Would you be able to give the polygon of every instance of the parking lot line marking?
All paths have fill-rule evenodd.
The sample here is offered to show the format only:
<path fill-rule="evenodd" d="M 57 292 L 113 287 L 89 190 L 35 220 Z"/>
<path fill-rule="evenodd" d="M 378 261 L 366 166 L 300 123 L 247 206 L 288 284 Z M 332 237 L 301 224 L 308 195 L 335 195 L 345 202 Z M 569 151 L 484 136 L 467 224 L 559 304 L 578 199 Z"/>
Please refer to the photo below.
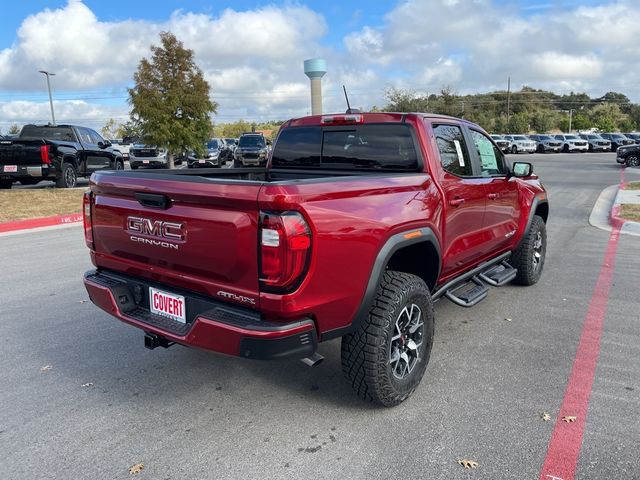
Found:
<path fill-rule="evenodd" d="M 584 322 L 572 369 L 541 471 L 539 479 L 559 478 L 570 480 L 574 478 L 581 447 L 599 352 L 603 326 L 610 289 L 615 268 L 616 253 L 620 235 L 620 226 L 614 226 L 611 232 L 599 274 Z M 569 423 L 561 419 L 570 416 L 576 417 L 575 421 Z M 624 169 L 620 176 L 620 185 L 624 183 Z"/>

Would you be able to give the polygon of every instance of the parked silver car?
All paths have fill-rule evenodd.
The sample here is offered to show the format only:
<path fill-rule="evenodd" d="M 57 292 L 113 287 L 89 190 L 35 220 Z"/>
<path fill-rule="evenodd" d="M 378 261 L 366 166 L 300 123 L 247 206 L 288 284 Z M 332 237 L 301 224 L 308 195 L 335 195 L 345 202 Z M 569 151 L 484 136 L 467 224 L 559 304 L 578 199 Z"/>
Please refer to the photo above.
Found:
<path fill-rule="evenodd" d="M 561 142 L 550 135 L 538 134 L 533 135 L 528 135 L 530 139 L 536 142 L 536 150 L 538 153 L 542 153 L 551 151 L 556 153 L 561 151 L 562 146 L 562 142 Z"/>
<path fill-rule="evenodd" d="M 524 135 L 504 135 L 504 138 L 510 140 L 511 144 L 510 151 L 514 154 L 522 152 L 532 153 L 536 153 L 537 144 Z"/>
<path fill-rule="evenodd" d="M 580 137 L 588 142 L 588 149 L 590 152 L 599 151 L 611 151 L 611 142 L 597 134 L 581 134 Z"/>
<path fill-rule="evenodd" d="M 560 135 L 555 135 L 555 139 L 559 140 L 563 143 L 562 147 L 562 151 L 566 153 L 571 152 L 578 151 L 583 152 L 587 152 L 589 148 L 588 142 L 585 140 L 574 134 L 558 134 Z"/>

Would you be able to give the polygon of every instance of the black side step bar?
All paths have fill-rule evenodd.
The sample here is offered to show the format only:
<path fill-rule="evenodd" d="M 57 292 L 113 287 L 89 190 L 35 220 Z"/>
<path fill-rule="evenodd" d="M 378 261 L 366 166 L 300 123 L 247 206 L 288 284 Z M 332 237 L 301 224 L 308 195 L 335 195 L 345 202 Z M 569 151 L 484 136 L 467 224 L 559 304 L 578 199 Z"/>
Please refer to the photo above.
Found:
<path fill-rule="evenodd" d="M 463 307 L 472 307 L 486 298 L 490 289 L 477 276 L 473 276 L 469 282 L 463 284 L 448 290 L 445 294 L 447 298 L 456 304 Z"/>
<path fill-rule="evenodd" d="M 493 259 L 486 262 L 465 273 L 460 276 L 449 281 L 440 287 L 432 294 L 432 298 L 435 300 L 443 296 L 448 291 L 454 289 L 459 286 L 463 285 L 469 281 L 469 279 L 483 272 L 487 271 L 490 267 L 505 261 L 511 254 L 511 252 L 506 252 L 498 256 Z"/>
<path fill-rule="evenodd" d="M 514 279 L 517 274 L 517 269 L 514 268 L 505 261 L 504 261 L 486 271 L 479 274 L 480 279 L 490 285 L 497 287 L 503 286 Z"/>

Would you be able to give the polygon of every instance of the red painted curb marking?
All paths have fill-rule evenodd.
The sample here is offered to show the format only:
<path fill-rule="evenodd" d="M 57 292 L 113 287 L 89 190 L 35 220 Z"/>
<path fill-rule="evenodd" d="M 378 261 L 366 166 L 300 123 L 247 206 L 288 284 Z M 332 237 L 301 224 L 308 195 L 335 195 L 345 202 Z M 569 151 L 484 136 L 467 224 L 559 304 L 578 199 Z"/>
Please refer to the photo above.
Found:
<path fill-rule="evenodd" d="M 603 326 L 610 289 L 615 268 L 616 252 L 620 234 L 620 226 L 613 225 L 601 268 L 585 319 L 573 366 L 540 475 L 540 480 L 570 480 L 574 478 L 582 443 L 589 403 L 599 352 Z M 577 416 L 575 422 L 569 423 L 562 421 L 562 416 Z M 625 173 L 621 172 L 621 183 L 622 185 Z"/>
<path fill-rule="evenodd" d="M 0 233 L 43 227 L 68 224 L 80 222 L 83 220 L 81 212 L 77 214 L 61 215 L 47 217 L 43 217 L 32 219 L 22 220 L 4 223 L 0 223 Z"/>

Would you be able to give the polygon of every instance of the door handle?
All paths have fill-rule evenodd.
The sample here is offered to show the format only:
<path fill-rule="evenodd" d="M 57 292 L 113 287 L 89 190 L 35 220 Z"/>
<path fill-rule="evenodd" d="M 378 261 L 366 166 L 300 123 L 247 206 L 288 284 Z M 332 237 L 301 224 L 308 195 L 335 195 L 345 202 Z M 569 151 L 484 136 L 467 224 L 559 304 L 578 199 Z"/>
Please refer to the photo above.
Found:
<path fill-rule="evenodd" d="M 493 200 L 498 198 L 499 196 L 499 194 L 497 193 L 489 193 L 487 196 L 488 199 L 492 199 Z"/>
<path fill-rule="evenodd" d="M 461 204 L 465 202 L 465 199 L 463 198 L 456 198 L 449 201 L 450 206 L 457 207 L 461 205 Z"/>

